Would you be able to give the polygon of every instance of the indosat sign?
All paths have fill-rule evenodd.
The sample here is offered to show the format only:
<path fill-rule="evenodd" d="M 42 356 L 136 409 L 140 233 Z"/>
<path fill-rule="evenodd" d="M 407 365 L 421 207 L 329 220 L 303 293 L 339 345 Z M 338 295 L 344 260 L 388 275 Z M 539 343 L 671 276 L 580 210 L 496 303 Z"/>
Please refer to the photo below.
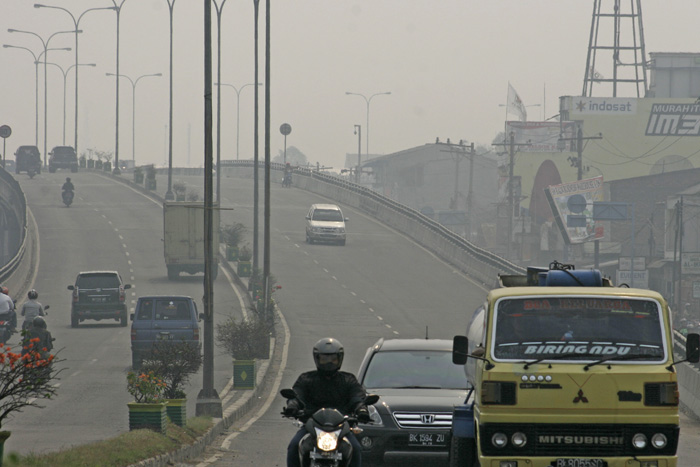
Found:
<path fill-rule="evenodd" d="M 619 115 L 623 114 L 630 115 L 636 114 L 637 110 L 637 98 L 611 98 L 589 97 L 573 97 L 571 106 L 569 109 L 570 119 L 576 119 L 571 116 L 578 114 L 587 115 Z"/>

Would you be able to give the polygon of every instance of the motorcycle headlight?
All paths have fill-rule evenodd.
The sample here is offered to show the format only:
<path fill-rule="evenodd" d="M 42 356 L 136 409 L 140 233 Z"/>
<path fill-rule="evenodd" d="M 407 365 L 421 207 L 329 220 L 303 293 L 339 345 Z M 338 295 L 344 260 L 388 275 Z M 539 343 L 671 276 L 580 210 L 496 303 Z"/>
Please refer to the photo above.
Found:
<path fill-rule="evenodd" d="M 315 427 L 317 439 L 317 447 L 323 451 L 332 451 L 337 448 L 338 438 L 341 430 L 337 430 L 333 432 L 326 432 Z"/>

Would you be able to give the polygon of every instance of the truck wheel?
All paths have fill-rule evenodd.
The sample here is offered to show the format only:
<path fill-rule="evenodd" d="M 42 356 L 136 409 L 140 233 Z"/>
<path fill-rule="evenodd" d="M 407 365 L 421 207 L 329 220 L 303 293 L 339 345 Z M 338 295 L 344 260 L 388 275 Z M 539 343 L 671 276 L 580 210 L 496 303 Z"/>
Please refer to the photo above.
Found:
<path fill-rule="evenodd" d="M 78 168 L 76 167 L 71 167 L 71 172 L 74 173 L 78 172 Z"/>
<path fill-rule="evenodd" d="M 50 173 L 54 173 L 56 172 L 56 168 L 50 167 L 49 166 L 49 171 Z"/>
<path fill-rule="evenodd" d="M 471 438 L 458 438 L 453 436 L 451 440 L 449 462 L 449 467 L 478 467 L 479 465 L 476 454 L 476 446 L 475 439 Z"/>
<path fill-rule="evenodd" d="M 174 268 L 170 267 L 168 267 L 168 279 L 171 280 L 175 280 L 177 279 L 179 275 L 179 271 Z"/>
<path fill-rule="evenodd" d="M 79 320 L 77 316 L 71 315 L 71 327 L 73 328 L 77 328 L 79 325 Z"/>

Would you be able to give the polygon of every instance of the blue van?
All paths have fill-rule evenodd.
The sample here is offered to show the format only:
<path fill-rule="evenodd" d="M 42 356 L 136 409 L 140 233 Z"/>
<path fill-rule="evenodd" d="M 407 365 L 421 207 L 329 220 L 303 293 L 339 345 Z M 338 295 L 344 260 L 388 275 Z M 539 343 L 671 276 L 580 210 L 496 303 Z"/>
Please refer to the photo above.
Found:
<path fill-rule="evenodd" d="M 132 368 L 139 369 L 144 359 L 149 356 L 154 343 L 160 341 L 179 342 L 183 341 L 201 346 L 199 322 L 202 318 L 193 299 L 187 296 L 147 296 L 138 298 L 135 310 L 131 315 L 132 324 L 131 331 Z"/>

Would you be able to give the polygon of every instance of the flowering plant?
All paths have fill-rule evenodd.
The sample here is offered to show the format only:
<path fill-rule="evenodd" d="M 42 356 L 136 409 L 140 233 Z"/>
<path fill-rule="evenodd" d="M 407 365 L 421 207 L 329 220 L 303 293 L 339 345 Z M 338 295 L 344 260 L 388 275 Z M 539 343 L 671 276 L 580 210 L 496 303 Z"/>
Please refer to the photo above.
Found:
<path fill-rule="evenodd" d="M 166 384 L 160 376 L 156 375 L 152 370 L 147 373 L 139 373 L 129 372 L 127 375 L 127 390 L 135 399 L 137 403 L 159 403 L 163 398 L 163 393 L 166 388 Z"/>
<path fill-rule="evenodd" d="M 26 342 L 20 353 L 13 352 L 11 347 L 0 343 L 0 426 L 2 421 L 14 412 L 20 412 L 25 407 L 43 407 L 37 402 L 41 399 L 49 399 L 56 395 L 57 388 L 52 382 L 57 376 L 60 371 L 55 369 L 56 357 L 44 349 L 35 348 L 40 340 L 39 338 L 34 338 Z"/>

